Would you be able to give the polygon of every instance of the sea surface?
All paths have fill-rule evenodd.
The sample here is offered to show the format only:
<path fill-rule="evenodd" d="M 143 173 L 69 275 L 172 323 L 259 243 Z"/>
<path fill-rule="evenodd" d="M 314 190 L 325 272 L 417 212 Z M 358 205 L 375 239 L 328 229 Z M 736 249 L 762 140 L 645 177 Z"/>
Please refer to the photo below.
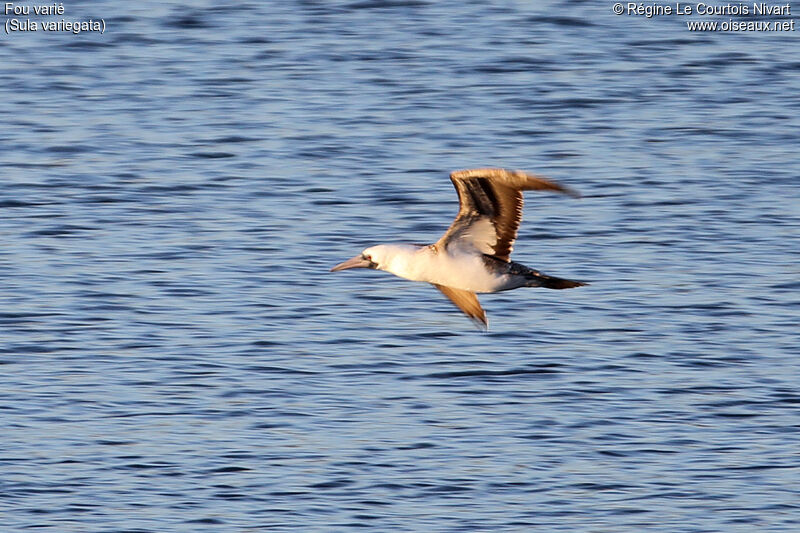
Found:
<path fill-rule="evenodd" d="M 609 2 L 371 0 L 256 2 L 101 1 L 64 2 L 65 15 L 15 17 L 29 20 L 105 21 L 105 33 L 26 31 L 0 37 L 0 530 L 97 533 L 418 531 L 487 532 L 796 532 L 800 530 L 800 32 L 689 32 L 685 16 L 616 16 Z M 379 242 L 435 242 L 458 210 L 450 170 L 496 165 L 542 173 L 583 193 L 581 199 L 529 192 L 514 258 L 549 274 L 591 282 L 571 291 L 524 289 L 480 297 L 491 323 L 482 333 L 432 287 L 364 269 L 330 274 L 330 267 Z M 724 16 L 691 20 L 755 20 Z"/>

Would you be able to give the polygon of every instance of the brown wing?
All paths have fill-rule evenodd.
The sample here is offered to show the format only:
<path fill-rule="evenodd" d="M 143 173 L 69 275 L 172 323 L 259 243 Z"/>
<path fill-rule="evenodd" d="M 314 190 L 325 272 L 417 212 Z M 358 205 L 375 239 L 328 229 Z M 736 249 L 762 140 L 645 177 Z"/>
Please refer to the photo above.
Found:
<path fill-rule="evenodd" d="M 522 217 L 523 198 L 522 190 L 550 190 L 578 196 L 574 191 L 542 177 L 519 171 L 493 168 L 454 171 L 450 177 L 459 195 L 460 209 L 456 218 L 448 230 L 436 244 L 440 247 L 460 246 L 473 248 L 504 261 L 508 262 Z"/>
<path fill-rule="evenodd" d="M 432 284 L 446 296 L 461 310 L 470 318 L 477 323 L 480 323 L 485 329 L 488 324 L 485 312 L 482 308 L 476 294 L 473 292 L 435 284 Z"/>

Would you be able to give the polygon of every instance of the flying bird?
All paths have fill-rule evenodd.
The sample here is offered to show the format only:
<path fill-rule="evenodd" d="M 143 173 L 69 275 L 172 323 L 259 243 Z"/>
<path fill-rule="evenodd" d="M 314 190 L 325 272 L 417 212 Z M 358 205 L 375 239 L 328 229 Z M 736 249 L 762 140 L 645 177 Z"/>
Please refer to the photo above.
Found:
<path fill-rule="evenodd" d="M 523 197 L 522 190 L 548 190 L 579 197 L 573 190 L 549 180 L 523 171 L 492 168 L 452 171 L 450 178 L 459 196 L 460 209 L 451 226 L 437 242 L 429 245 L 403 244 L 383 244 L 366 248 L 361 254 L 333 267 L 331 272 L 357 268 L 366 268 L 386 271 L 405 279 L 430 283 L 447 297 L 474 322 L 484 328 L 488 327 L 487 317 L 475 293 L 491 293 L 525 287 L 542 287 L 552 289 L 565 289 L 583 286 L 587 283 L 550 276 L 511 260 L 510 256 L 522 217 Z"/>

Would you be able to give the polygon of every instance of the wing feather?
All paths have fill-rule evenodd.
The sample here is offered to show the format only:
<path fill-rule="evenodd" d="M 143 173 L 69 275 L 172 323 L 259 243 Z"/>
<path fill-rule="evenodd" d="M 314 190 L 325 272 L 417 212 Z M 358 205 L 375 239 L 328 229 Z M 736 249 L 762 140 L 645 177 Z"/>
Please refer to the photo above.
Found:
<path fill-rule="evenodd" d="M 523 199 L 522 190 L 549 190 L 577 196 L 575 192 L 568 188 L 542 177 L 521 171 L 496 168 L 479 168 L 452 172 L 450 177 L 459 196 L 460 208 L 455 220 L 448 230 L 436 244 L 436 246 L 446 248 L 454 246 L 465 249 L 472 249 L 508 262 L 522 217 Z"/>
<path fill-rule="evenodd" d="M 473 292 L 441 285 L 432 284 L 439 290 L 454 304 L 471 319 L 486 329 L 488 322 L 485 312 L 481 306 L 476 294 Z"/>

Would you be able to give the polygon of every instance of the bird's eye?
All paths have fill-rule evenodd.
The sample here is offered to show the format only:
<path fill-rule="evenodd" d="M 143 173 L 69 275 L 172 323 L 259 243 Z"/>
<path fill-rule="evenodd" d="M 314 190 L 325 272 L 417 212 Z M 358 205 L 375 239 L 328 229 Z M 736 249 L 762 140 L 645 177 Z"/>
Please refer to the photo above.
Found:
<path fill-rule="evenodd" d="M 364 254 L 362 254 L 362 258 L 367 261 L 372 262 L 371 256 Z"/>

